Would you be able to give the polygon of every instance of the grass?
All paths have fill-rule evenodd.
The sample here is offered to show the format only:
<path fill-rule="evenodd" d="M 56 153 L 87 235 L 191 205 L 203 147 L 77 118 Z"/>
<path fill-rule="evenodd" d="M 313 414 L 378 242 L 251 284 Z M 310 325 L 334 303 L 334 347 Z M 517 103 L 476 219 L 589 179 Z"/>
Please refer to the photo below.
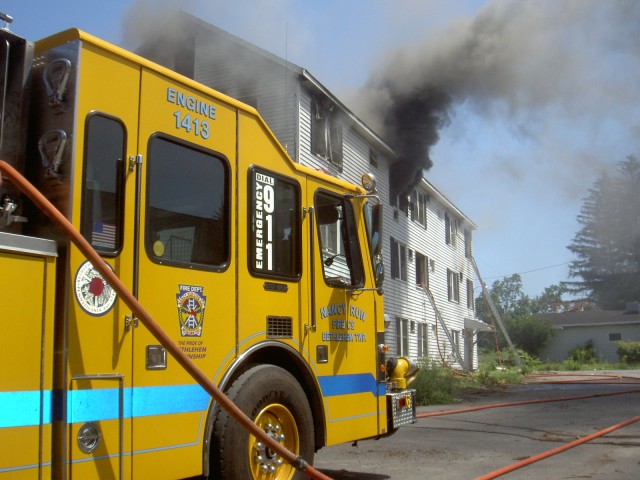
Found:
<path fill-rule="evenodd" d="M 493 366 L 482 368 L 475 372 L 463 374 L 455 371 L 451 368 L 431 363 L 424 363 L 414 382 L 410 383 L 410 388 L 416 389 L 416 400 L 419 405 L 431 405 L 453 403 L 458 399 L 470 394 L 499 388 L 506 385 L 522 383 L 523 375 L 517 367 L 507 368 L 497 368 Z"/>
<path fill-rule="evenodd" d="M 525 375 L 530 373 L 547 371 L 608 370 L 617 370 L 640 369 L 640 364 L 636 364 L 597 362 L 582 363 L 574 360 L 568 360 L 558 363 L 543 363 L 538 359 L 520 351 L 521 365 L 519 366 L 514 353 L 502 352 L 500 359 L 495 352 L 480 352 L 479 359 L 479 367 L 477 371 L 463 374 L 455 371 L 451 368 L 440 365 L 433 362 L 423 362 L 419 373 L 414 381 L 410 384 L 410 388 L 416 389 L 418 405 L 432 405 L 453 403 L 460 398 L 481 391 L 492 391 L 508 385 L 515 385 L 523 383 Z"/>
<path fill-rule="evenodd" d="M 640 364 L 629 364 L 621 362 L 616 363 L 602 362 L 591 362 L 583 363 L 568 359 L 562 362 L 552 363 L 543 363 L 538 371 L 571 371 L 586 370 L 590 371 L 613 370 L 635 370 L 640 369 Z"/>

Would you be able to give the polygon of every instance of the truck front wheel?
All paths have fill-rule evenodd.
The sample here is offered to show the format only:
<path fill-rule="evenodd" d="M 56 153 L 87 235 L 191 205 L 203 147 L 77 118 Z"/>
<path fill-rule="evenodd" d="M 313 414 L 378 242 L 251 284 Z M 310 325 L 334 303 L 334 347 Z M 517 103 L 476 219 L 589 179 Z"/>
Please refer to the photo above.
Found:
<path fill-rule="evenodd" d="M 313 419 L 307 398 L 299 383 L 292 375 L 282 368 L 270 365 L 259 365 L 243 373 L 232 385 L 227 393 L 228 397 L 250 418 L 270 436 L 286 448 L 311 464 L 314 451 L 313 439 L 314 435 Z M 296 471 L 294 467 L 286 463 L 282 458 L 245 430 L 225 410 L 220 410 L 215 421 L 212 436 L 210 477 L 216 479 L 244 479 L 287 480 L 307 478 L 301 473 Z"/>

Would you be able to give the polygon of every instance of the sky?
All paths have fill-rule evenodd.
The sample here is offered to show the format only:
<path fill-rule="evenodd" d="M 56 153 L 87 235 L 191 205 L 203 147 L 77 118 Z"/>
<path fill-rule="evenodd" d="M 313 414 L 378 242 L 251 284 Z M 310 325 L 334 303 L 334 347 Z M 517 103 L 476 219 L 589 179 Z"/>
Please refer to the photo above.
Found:
<path fill-rule="evenodd" d="M 14 17 L 10 29 L 32 41 L 74 26 L 128 49 L 135 49 L 146 31 L 171 18 L 173 8 L 181 9 L 309 70 L 312 74 L 385 139 L 390 133 L 384 117 L 398 99 L 413 98 L 433 86 L 446 94 L 447 101 L 436 114 L 435 143 L 425 146 L 428 167 L 424 176 L 479 227 L 473 234 L 474 256 L 486 284 L 518 272 L 522 278 L 524 292 L 533 297 L 542 293 L 545 287 L 568 280 L 569 262 L 574 258 L 567 248 L 580 227 L 576 219 L 583 201 L 596 179 L 628 156 L 639 154 L 640 100 L 640 2 L 633 0 L 340 0 L 309 1 L 299 0 L 101 0 L 65 0 L 54 5 L 44 0 L 3 0 L 0 10 Z"/>

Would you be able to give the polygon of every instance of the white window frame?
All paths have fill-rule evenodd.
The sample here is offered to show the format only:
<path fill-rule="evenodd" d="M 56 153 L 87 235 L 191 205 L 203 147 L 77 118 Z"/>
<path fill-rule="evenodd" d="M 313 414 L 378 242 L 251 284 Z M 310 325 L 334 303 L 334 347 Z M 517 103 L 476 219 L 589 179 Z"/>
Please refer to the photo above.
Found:
<path fill-rule="evenodd" d="M 399 356 L 404 356 L 409 355 L 409 320 L 401 317 L 396 317 L 396 354 Z"/>
<path fill-rule="evenodd" d="M 426 228 L 427 226 L 427 204 L 428 194 L 425 193 L 418 190 L 414 190 L 411 196 L 409 208 L 409 212 L 411 220 L 421 225 Z"/>
<path fill-rule="evenodd" d="M 467 307 L 471 310 L 475 310 L 474 286 L 473 280 L 467 279 L 466 285 L 467 289 Z"/>
<path fill-rule="evenodd" d="M 428 337 L 429 325 L 426 323 L 418 323 L 417 340 L 417 344 L 418 352 L 417 354 L 418 358 L 428 358 Z"/>
<path fill-rule="evenodd" d="M 343 135 L 341 123 L 338 120 L 334 108 L 321 103 L 317 98 L 311 100 L 311 153 L 319 156 L 342 170 L 343 164 Z"/>
<path fill-rule="evenodd" d="M 459 303 L 460 297 L 459 299 L 460 289 L 459 285 L 460 281 L 460 274 L 450 269 L 447 269 L 447 282 L 448 296 L 448 300 L 452 302 Z"/>
<path fill-rule="evenodd" d="M 416 284 L 424 287 L 429 288 L 429 265 L 430 263 L 428 257 L 416 251 L 415 257 L 416 279 Z M 422 275 L 419 274 L 422 272 Z"/>
<path fill-rule="evenodd" d="M 407 249 L 405 245 L 399 242 L 392 237 L 391 238 L 390 246 L 391 262 L 391 273 L 392 278 L 396 278 L 407 282 Z M 397 266 L 397 273 L 395 270 L 393 265 Z"/>
<path fill-rule="evenodd" d="M 445 212 L 445 241 L 447 245 L 456 246 L 456 241 L 458 225 L 457 219 L 453 217 L 447 212 Z"/>

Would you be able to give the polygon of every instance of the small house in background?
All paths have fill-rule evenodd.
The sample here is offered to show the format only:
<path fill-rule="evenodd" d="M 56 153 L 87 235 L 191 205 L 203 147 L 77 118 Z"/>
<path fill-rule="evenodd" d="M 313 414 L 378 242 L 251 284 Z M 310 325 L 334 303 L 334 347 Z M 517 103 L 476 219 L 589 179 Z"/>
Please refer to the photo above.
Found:
<path fill-rule="evenodd" d="M 599 361 L 604 361 L 615 363 L 620 361 L 616 351 L 617 342 L 623 340 L 640 341 L 640 302 L 632 302 L 627 305 L 627 310 L 617 310 L 613 311 L 596 309 L 580 311 L 571 311 L 562 313 L 541 315 L 540 318 L 551 322 L 555 331 L 554 337 L 541 352 L 540 356 L 543 361 L 560 362 L 568 359 L 569 351 L 578 346 L 583 346 L 590 342 L 592 343 Z"/>

